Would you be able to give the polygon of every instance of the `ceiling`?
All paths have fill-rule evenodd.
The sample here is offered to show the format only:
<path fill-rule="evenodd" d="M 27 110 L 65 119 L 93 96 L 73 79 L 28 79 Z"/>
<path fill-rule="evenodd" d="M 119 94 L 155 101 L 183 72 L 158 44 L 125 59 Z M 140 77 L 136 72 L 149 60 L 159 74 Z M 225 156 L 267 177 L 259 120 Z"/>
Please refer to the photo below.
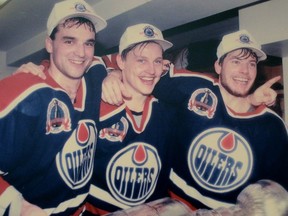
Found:
<path fill-rule="evenodd" d="M 238 9 L 263 2 L 259 0 L 158 0 L 85 0 L 90 3 L 98 14 L 107 20 L 108 24 L 107 28 L 97 34 L 96 54 L 101 55 L 107 53 L 117 52 L 117 46 L 121 35 L 127 26 L 143 22 L 150 23 L 160 28 L 163 32 L 165 38 L 174 44 L 173 50 L 181 48 L 186 46 L 190 43 L 214 39 L 220 39 L 224 34 L 234 31 L 238 29 Z M 4 7 L 0 8 L 0 52 L 6 53 L 7 66 L 17 66 L 28 61 L 32 61 L 36 63 L 47 56 L 44 47 L 44 42 L 47 18 L 53 6 L 59 0 L 10 0 Z"/>

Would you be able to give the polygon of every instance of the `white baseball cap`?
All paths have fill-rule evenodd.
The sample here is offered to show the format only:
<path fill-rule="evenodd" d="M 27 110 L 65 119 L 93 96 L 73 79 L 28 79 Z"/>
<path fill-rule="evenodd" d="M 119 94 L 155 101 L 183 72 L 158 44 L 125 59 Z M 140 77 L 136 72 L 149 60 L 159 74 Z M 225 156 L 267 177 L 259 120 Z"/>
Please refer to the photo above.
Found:
<path fill-rule="evenodd" d="M 166 40 L 164 40 L 162 33 L 158 28 L 150 24 L 142 23 L 140 24 L 134 25 L 127 28 L 123 34 L 120 39 L 119 48 L 119 53 L 121 54 L 123 50 L 124 50 L 130 46 L 130 45 L 147 41 L 154 41 L 158 43 L 163 49 L 164 51 L 169 48 L 173 46 L 174 45 L 170 42 Z"/>
<path fill-rule="evenodd" d="M 93 8 L 83 0 L 66 0 L 55 4 L 49 16 L 47 23 L 47 31 L 48 35 L 50 35 L 55 27 L 60 23 L 65 20 L 74 17 L 81 17 L 85 18 L 89 20 L 94 24 L 96 32 L 98 32 L 103 29 L 107 26 L 107 22 L 102 18 L 96 14 Z"/>
<path fill-rule="evenodd" d="M 234 50 L 244 48 L 248 48 L 254 51 L 258 57 L 258 61 L 261 61 L 266 59 L 267 57 L 265 53 L 261 50 L 261 46 L 257 43 L 252 35 L 246 30 L 239 30 L 241 31 L 234 32 L 230 34 L 223 36 L 222 40 L 219 45 L 217 49 L 217 58 L 220 59 L 223 55 L 228 53 Z"/>

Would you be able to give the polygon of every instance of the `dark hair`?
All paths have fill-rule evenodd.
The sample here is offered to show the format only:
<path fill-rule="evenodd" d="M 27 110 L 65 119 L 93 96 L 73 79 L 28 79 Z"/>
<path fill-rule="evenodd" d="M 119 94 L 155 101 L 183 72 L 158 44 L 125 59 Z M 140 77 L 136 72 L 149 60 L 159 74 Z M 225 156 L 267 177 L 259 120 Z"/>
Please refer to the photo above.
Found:
<path fill-rule="evenodd" d="M 248 48 L 242 48 L 240 49 L 241 51 L 238 55 L 239 58 L 246 59 L 250 57 L 251 56 L 255 58 L 257 63 L 258 61 L 258 57 L 257 55 L 252 49 Z M 230 52 L 227 53 L 220 57 L 219 61 L 219 65 L 222 65 L 224 60 Z"/>
<path fill-rule="evenodd" d="M 53 41 L 55 38 L 55 34 L 59 31 L 59 27 L 60 25 L 65 28 L 70 28 L 74 26 L 76 26 L 78 27 L 82 25 L 86 25 L 89 29 L 91 31 L 95 33 L 96 35 L 96 30 L 94 24 L 89 20 L 85 18 L 81 17 L 72 17 L 67 19 L 61 24 L 59 24 L 55 27 L 50 35 L 50 37 Z"/>
<path fill-rule="evenodd" d="M 125 49 L 123 50 L 121 54 L 121 57 L 124 61 L 126 58 L 128 53 L 133 50 L 134 50 L 139 44 L 140 48 L 145 47 L 149 44 L 152 43 L 158 44 L 158 45 L 161 46 L 163 52 L 163 49 L 161 45 L 160 45 L 158 43 L 152 40 L 148 40 L 150 41 L 141 42 L 133 44 L 129 46 Z"/>

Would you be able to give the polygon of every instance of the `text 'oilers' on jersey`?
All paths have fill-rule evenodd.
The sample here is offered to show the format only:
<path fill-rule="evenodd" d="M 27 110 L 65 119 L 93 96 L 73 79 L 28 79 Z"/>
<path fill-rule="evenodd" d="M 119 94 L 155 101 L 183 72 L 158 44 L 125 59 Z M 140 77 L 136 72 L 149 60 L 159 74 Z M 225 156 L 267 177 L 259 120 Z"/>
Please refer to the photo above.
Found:
<path fill-rule="evenodd" d="M 177 104 L 178 108 L 177 118 L 178 122 L 176 127 L 177 143 L 174 147 L 178 152 L 174 155 L 170 177 L 172 184 L 172 191 L 175 197 L 180 197 L 197 208 L 217 208 L 222 206 L 227 207 L 234 204 L 238 195 L 244 187 L 261 179 L 270 179 L 282 184 L 287 190 L 288 184 L 288 177 L 287 173 L 288 165 L 287 157 L 288 149 L 288 142 L 287 129 L 282 119 L 268 108 L 261 106 L 251 113 L 243 114 L 238 114 L 224 105 L 217 81 L 202 74 L 183 70 L 179 71 L 170 70 L 170 74 L 166 74 L 157 85 L 154 94 L 160 99 Z"/>
<path fill-rule="evenodd" d="M 101 109 L 101 129 L 99 132 L 99 139 L 96 154 L 93 180 L 88 201 L 90 205 L 87 207 L 90 212 L 96 212 L 101 214 L 131 207 L 164 197 L 168 195 L 167 186 L 170 169 L 170 146 L 173 142 L 173 131 L 175 126 L 173 123 L 173 110 L 153 97 L 147 97 L 144 108 L 143 113 L 135 113 L 128 109 L 125 104 L 118 107 L 108 105 L 103 103 Z"/>
<path fill-rule="evenodd" d="M 84 200 L 88 193 L 94 164 L 94 159 L 97 141 L 101 93 L 101 84 L 106 74 L 105 67 L 101 64 L 97 63 L 83 76 L 74 105 L 65 91 L 46 73 L 48 79 L 44 80 L 29 74 L 18 74 L 0 81 L 0 129 L 1 133 L 0 142 L 0 200 L 7 200 L 3 203 L 0 201 L 2 211 L 0 214 L 7 214 L 15 204 L 10 192 L 11 186 L 21 193 L 25 200 L 42 208 L 50 215 L 70 215 Z"/>

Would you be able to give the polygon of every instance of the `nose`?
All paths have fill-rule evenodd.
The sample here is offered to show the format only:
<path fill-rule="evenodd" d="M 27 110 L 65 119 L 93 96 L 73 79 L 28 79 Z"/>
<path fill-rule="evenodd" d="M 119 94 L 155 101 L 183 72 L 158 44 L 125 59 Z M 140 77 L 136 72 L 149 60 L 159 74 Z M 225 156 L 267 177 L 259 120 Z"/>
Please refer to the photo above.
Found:
<path fill-rule="evenodd" d="M 154 64 L 156 63 L 154 63 L 153 62 L 149 64 L 149 69 L 148 70 L 149 74 L 154 75 L 157 73 L 157 69 L 160 67 Z"/>
<path fill-rule="evenodd" d="M 241 73 L 247 74 L 248 72 L 249 74 L 249 64 L 245 63 L 242 63 L 241 66 Z"/>
<path fill-rule="evenodd" d="M 85 55 L 85 46 L 81 44 L 80 43 L 77 47 L 76 45 L 75 54 L 80 57 L 84 57 Z"/>

